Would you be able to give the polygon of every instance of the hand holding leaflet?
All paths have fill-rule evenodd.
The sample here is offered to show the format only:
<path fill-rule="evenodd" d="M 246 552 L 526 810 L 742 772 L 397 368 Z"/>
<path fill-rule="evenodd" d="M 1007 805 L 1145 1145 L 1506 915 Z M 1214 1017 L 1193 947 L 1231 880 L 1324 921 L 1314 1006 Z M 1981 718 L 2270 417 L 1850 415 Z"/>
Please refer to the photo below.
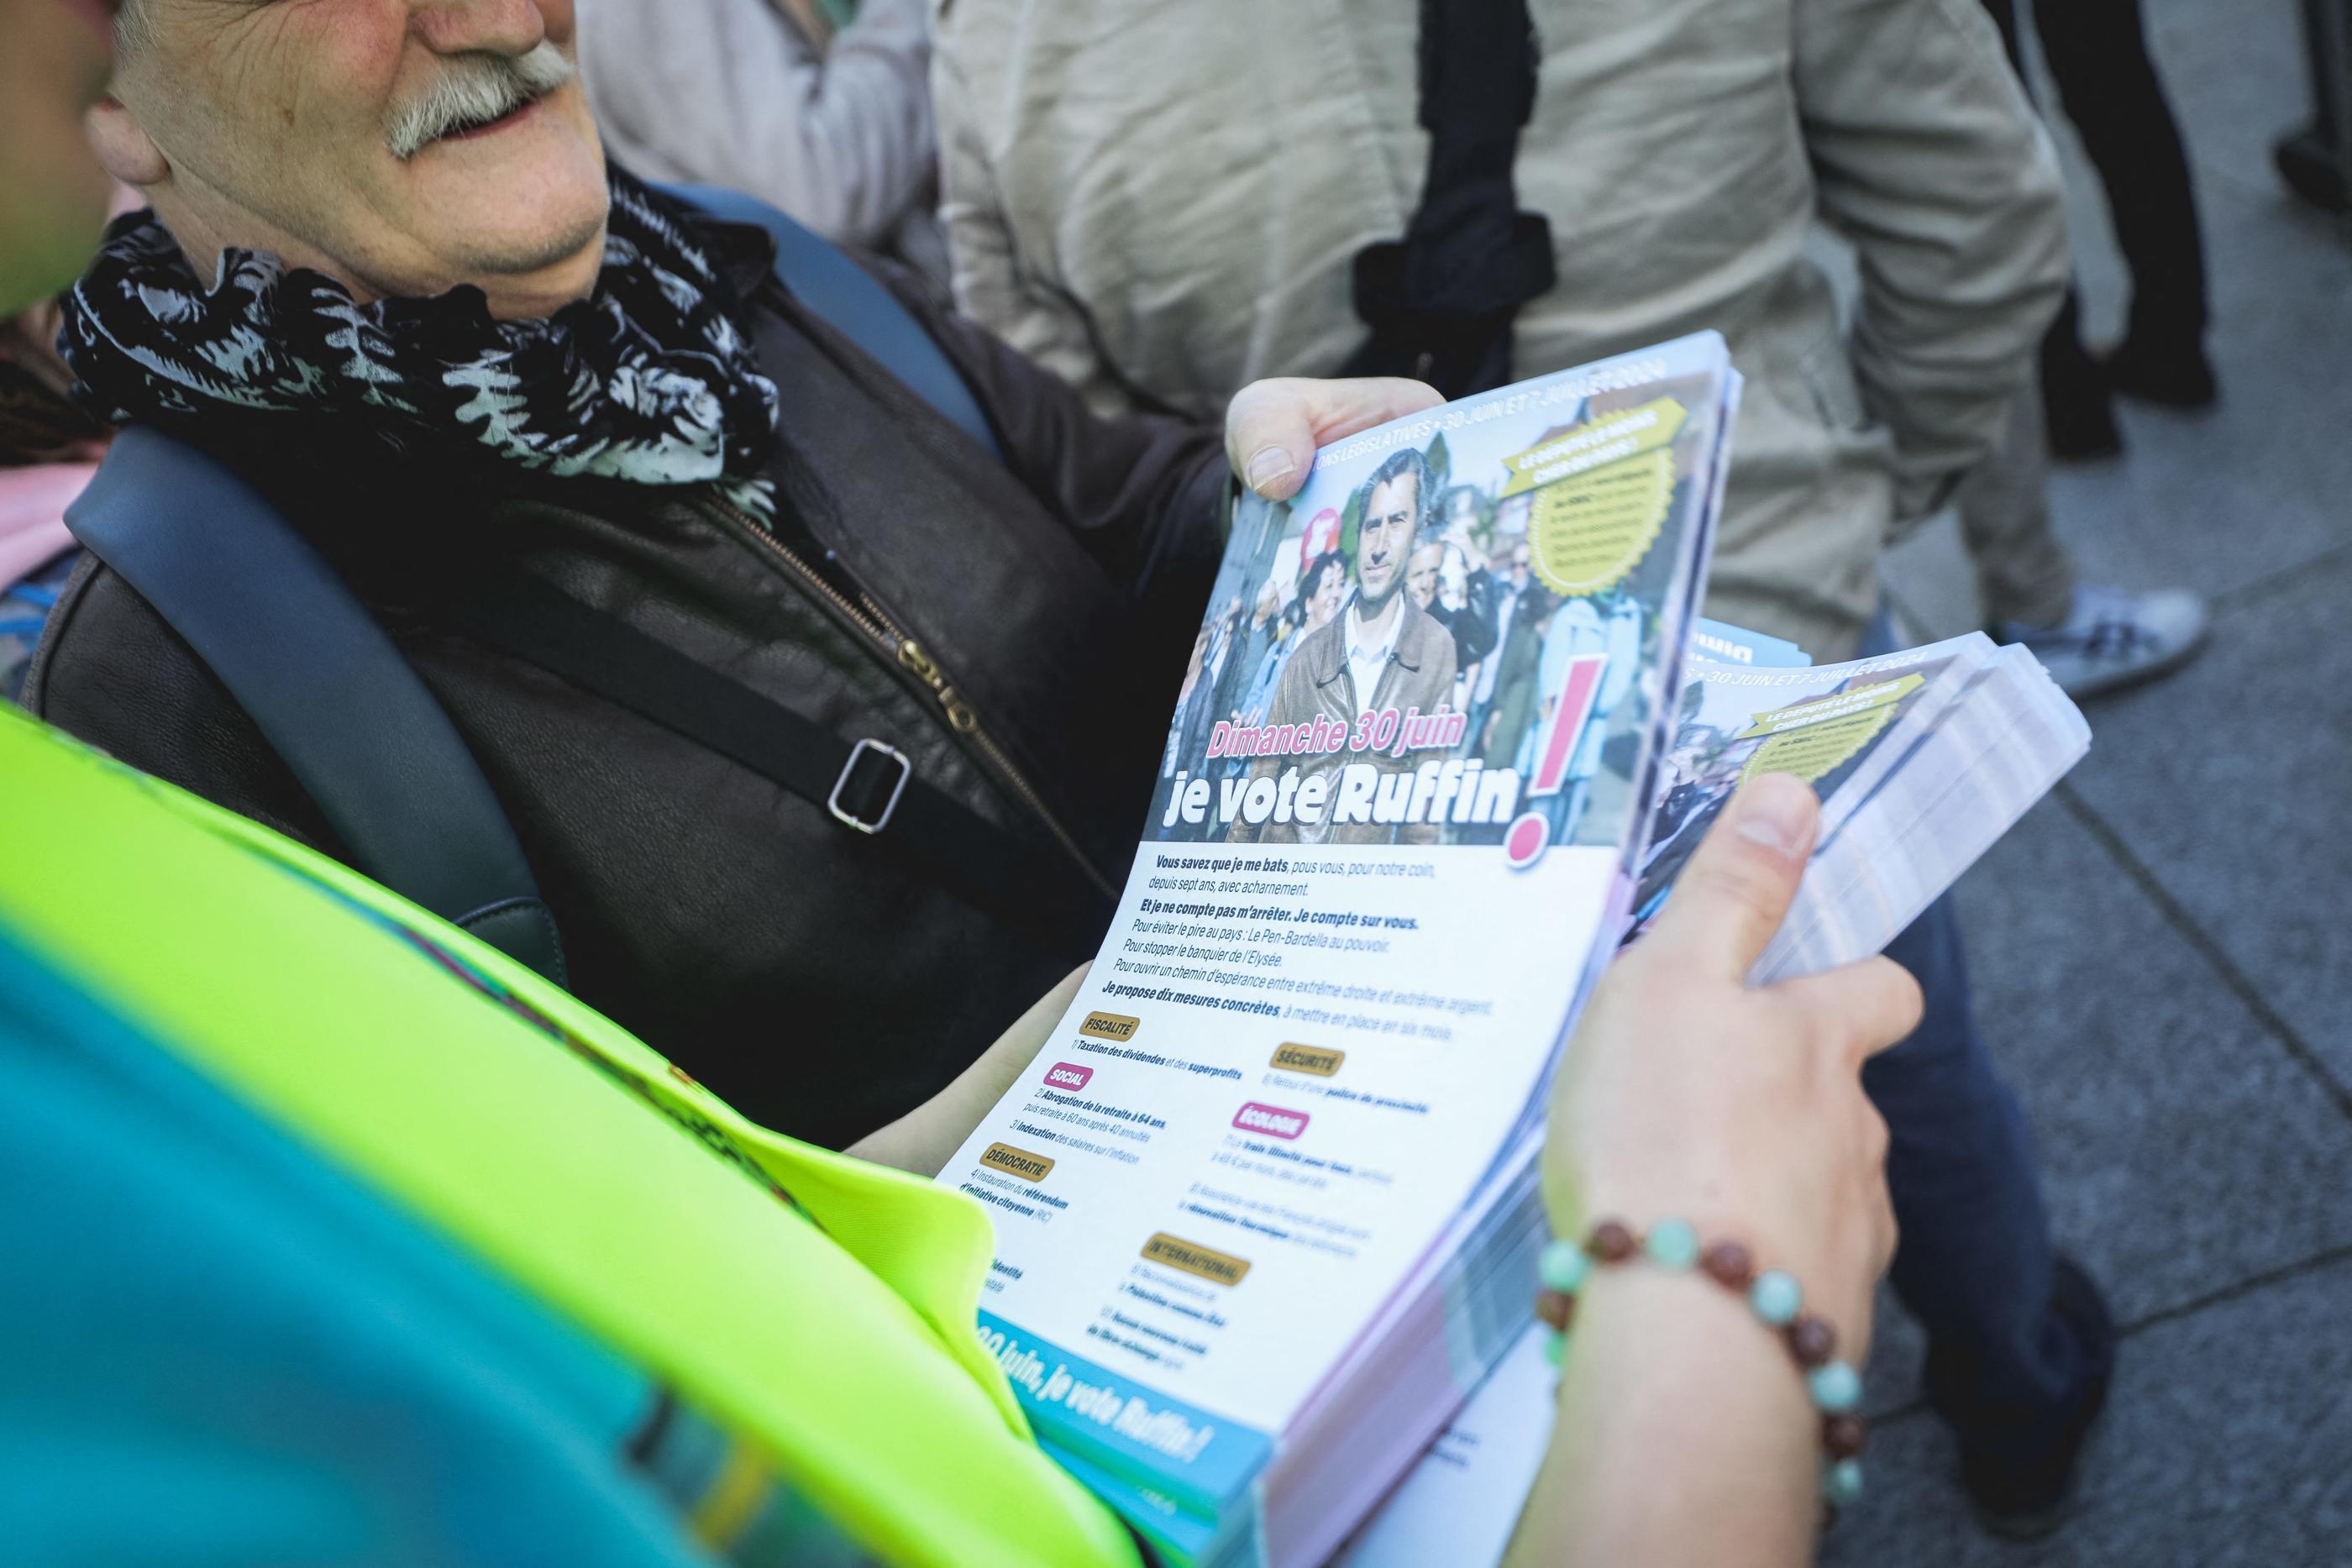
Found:
<path fill-rule="evenodd" d="M 2088 731 L 2032 662 L 1976 638 L 1821 670 L 1776 640 L 1691 622 L 1702 595 L 1740 383 L 1717 337 L 1706 333 L 1442 406 L 1418 383 L 1264 383 L 1235 401 L 1227 449 L 1249 479 L 1179 696 L 1131 873 L 1103 948 L 1056 1022 L 1044 1008 L 956 1085 L 957 1115 L 876 1135 L 922 1166 L 996 1093 L 938 1176 L 987 1207 L 997 1237 L 979 1328 L 1044 1445 L 1177 1563 L 1324 1563 L 1522 1333 L 1546 1218 L 1592 1202 L 1737 1222 L 1742 1144 L 1694 1156 L 1654 1188 L 1628 1181 L 1643 1145 L 1564 1123 L 1542 1165 L 1548 1092 L 1567 1036 L 1638 914 L 1664 912 L 1603 995 L 1646 987 L 1676 1029 L 1816 1039 L 1837 992 L 1849 1054 L 1903 1011 L 1903 981 L 1820 972 L 1875 952 L 2083 753 Z M 1688 1149 L 1671 1131 L 1835 1090 L 1838 1067 L 1771 1092 L 1728 1061 L 1716 1088 L 1746 1084 L 1750 1103 L 1662 1100 L 1646 1110 L 1572 1047 L 1567 1078 L 1577 1105 L 1618 1099 L 1654 1150 Z M 1784 835 L 1774 852 L 1805 876 L 1738 918 L 1742 839 L 1707 827 L 1792 789 L 1759 777 L 1797 770 L 1811 859 Z M 1768 1239 L 1833 1292 L 1871 1270 L 1871 1228 Z M 1549 1406 L 1519 1400 L 1492 1451 L 1522 1490 L 1543 1445 Z M 1441 1479 L 1424 1464 L 1364 1538 L 1373 1542 Z M 1753 990 L 1727 959 L 1705 984 L 1655 977 L 1727 951 L 1746 954 Z M 1664 893 L 1696 873 L 1688 915 Z"/>
<path fill-rule="evenodd" d="M 1641 795 L 1679 672 L 1683 631 L 1703 580 L 1737 377 L 1711 333 L 1436 408 L 1415 383 L 1265 385 L 1235 402 L 1230 453 L 1261 490 L 1242 504 L 1171 723 L 1161 777 L 1112 930 L 1066 1017 L 939 1176 L 989 1207 L 999 1241 L 981 1326 L 1045 1442 L 1179 1561 L 1320 1562 L 1503 1346 L 1489 1330 L 1465 1331 L 1454 1365 L 1443 1340 L 1416 1330 L 1367 1377 L 1347 1371 L 1375 1322 L 1419 1323 L 1445 1304 L 1425 1293 L 1495 1275 L 1519 1243 L 1516 1207 L 1465 1207 L 1507 1162 L 1532 1197 L 1532 1166 L 1509 1159 L 1583 989 L 1617 943 L 1647 816 Z M 1273 625 L 1237 612 L 1262 602 L 1284 606 Z"/>
<path fill-rule="evenodd" d="M 1860 1061 L 1908 1032 L 1920 1016 L 1920 989 L 1909 974 L 1882 956 L 1769 986 L 1750 986 L 1749 972 L 1787 916 L 1812 849 L 1820 811 L 1811 789 L 1789 775 L 1768 774 L 1742 788 L 1681 877 L 1675 898 L 1652 932 L 1612 964 L 1578 1022 L 1553 1090 L 1542 1168 L 1544 1202 L 1556 1234 L 1576 1236 L 1599 1215 L 1682 1216 L 1706 1234 L 1738 1235 L 1801 1280 L 1857 1359 L 1865 1344 L 1871 1288 L 1892 1251 L 1895 1230 L 1882 1173 L 1886 1128 L 1858 1083 Z"/>
<path fill-rule="evenodd" d="M 1718 658 L 1691 658 L 1678 730 L 1667 751 L 1644 879 L 1643 909 L 1664 908 L 1624 963 L 1662 936 L 1690 891 L 1675 879 L 1744 774 L 1779 761 L 1807 767 L 1828 794 L 1801 883 L 1748 977 L 1756 984 L 1811 975 L 1877 950 L 1945 888 L 2084 753 L 2089 735 L 2080 716 L 2029 654 L 1974 636 L 1844 665 L 1808 670 L 1718 655 L 1754 645 L 1750 634 L 1722 627 L 1705 646 Z M 1478 1568 L 1501 1559 L 1504 1527 L 1546 1453 L 1554 1406 L 1514 1385 L 1514 1368 L 1540 1367 L 1541 1331 L 1528 1328 L 1499 1367 L 1350 1547 L 1347 1568 L 1403 1568 L 1429 1561 L 1426 1532 L 1436 1517 L 1491 1524 L 1475 1542 L 1456 1530 L 1447 1559 Z M 1562 1121 L 1549 1148 L 1555 1164 L 1580 1140 L 1608 1136 L 1608 1128 L 1575 1130 Z M 1534 1289 L 1526 1266 L 1496 1297 Z M 1880 707 L 1853 699 L 1909 689 Z M 1580 1309 L 1577 1334 L 1594 1328 Z M 1573 1048 L 1564 1072 L 1581 1071 Z"/>
<path fill-rule="evenodd" d="M 1698 852 L 1658 929 L 1611 967 L 1582 1015 L 1552 1092 L 1544 1187 L 1556 1230 L 1576 1235 L 1593 1214 L 1690 1218 L 1704 1234 L 1734 1236 L 1797 1274 L 1839 1331 L 1843 1354 L 1866 1354 L 1872 1286 L 1890 1258 L 1895 1235 L 1882 1173 L 1886 1132 L 1859 1087 L 1862 1061 L 1910 1030 L 1919 1013 L 1916 986 L 1883 957 L 1766 988 L 1744 980 L 1792 900 L 1816 825 L 1811 791 L 1779 774 L 1745 788 Z M 1532 1335 L 1502 1364 L 1483 1396 L 1495 1427 L 1463 1422 L 1340 1560 L 1341 1565 L 1496 1563 L 1511 1537 L 1511 1563 L 1795 1564 L 1811 1560 L 1818 1421 L 1784 1350 L 1734 1301 L 1703 1279 L 1635 1268 L 1613 1272 L 1582 1294 L 1557 1386 Z M 1550 1444 L 1510 1444 L 1512 1435 L 1550 1426 Z"/>

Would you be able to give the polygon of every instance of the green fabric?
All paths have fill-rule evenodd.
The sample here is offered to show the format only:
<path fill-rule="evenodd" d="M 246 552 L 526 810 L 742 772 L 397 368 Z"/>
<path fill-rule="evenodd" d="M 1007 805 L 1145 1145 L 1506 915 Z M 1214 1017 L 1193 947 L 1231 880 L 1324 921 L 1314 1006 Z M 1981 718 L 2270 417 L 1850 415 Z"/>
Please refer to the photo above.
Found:
<path fill-rule="evenodd" d="M 135 774 L 7 709 L 1 713 L 0 918 L 218 1082 L 757 1444 L 768 1464 L 876 1554 L 897 1563 L 1129 1563 L 1136 1549 L 1116 1519 L 1043 1455 L 971 1326 L 992 1243 L 986 1217 L 965 1197 L 755 1128 L 635 1040 L 518 965 L 328 860 L 169 786 Z M 385 920 L 425 936 L 561 1031 L 572 1049 L 384 929 Z M 799 1210 L 716 1154 L 750 1158 L 798 1202 Z M 779 1019 L 777 1049 L 810 1049 Z"/>

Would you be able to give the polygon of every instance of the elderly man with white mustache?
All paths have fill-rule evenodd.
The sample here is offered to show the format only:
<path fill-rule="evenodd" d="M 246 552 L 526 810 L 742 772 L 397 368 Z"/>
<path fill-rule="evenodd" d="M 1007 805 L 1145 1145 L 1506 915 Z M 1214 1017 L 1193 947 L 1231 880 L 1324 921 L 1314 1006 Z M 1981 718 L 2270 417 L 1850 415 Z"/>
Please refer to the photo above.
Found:
<path fill-rule="evenodd" d="M 873 274 L 968 387 L 997 450 L 937 411 L 777 279 L 769 232 L 717 218 L 608 166 L 578 80 L 572 0 L 137 0 L 120 17 L 118 76 L 90 124 L 104 165 L 152 204 L 119 221 L 68 301 L 62 347 L 94 412 L 181 436 L 250 481 L 330 559 L 439 697 L 509 817 L 560 929 L 574 990 L 772 1125 L 839 1147 L 928 1100 L 1074 963 L 1090 955 L 1129 862 L 1188 639 L 1217 559 L 1228 465 L 1213 434 L 1166 420 L 1096 418 L 1066 390 L 878 264 Z M 356 860 L 246 713 L 122 578 L 93 565 L 69 589 L 26 689 L 28 706 L 145 769 Z M 789 732 L 854 748 L 831 800 L 680 731 L 672 708 L 587 691 L 497 641 L 501 589 L 520 575 L 616 623 L 608 664 L 679 655 Z M 1264 382 L 1235 400 L 1227 440 L 1253 475 L 1294 490 L 1316 443 L 1433 402 L 1412 382 Z M 898 783 L 961 824 L 917 842 Z M 207 526 L 155 497 L 175 528 Z"/>

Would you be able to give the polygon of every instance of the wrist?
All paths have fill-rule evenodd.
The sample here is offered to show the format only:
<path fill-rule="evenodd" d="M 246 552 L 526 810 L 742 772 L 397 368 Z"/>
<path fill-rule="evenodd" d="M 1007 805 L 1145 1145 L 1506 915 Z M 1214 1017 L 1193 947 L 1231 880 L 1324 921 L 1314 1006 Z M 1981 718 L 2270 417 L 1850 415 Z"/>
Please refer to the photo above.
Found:
<path fill-rule="evenodd" d="M 1633 1268 L 1611 1272 L 1581 1295 L 1562 1361 L 1559 1396 L 1559 1473 L 1571 1492 L 1568 1501 L 1591 1561 L 1619 1563 L 1801 1560 L 1810 1550 L 1818 1516 L 1818 1419 L 1780 1343 L 1759 1327 L 1738 1298 L 1687 1276 Z"/>
<path fill-rule="evenodd" d="M 1809 1212 L 1790 1203 L 1760 1203 L 1733 1177 L 1698 1168 L 1678 1167 L 1671 1179 L 1650 1183 L 1585 1182 L 1571 1171 L 1547 1169 L 1543 1186 L 1547 1214 L 1555 1236 L 1581 1239 L 1598 1219 L 1615 1216 L 1639 1227 L 1650 1218 L 1673 1215 L 1686 1218 L 1703 1239 L 1730 1239 L 1744 1244 L 1759 1267 L 1781 1270 L 1802 1282 L 1810 1309 L 1835 1326 L 1858 1366 L 1867 1349 L 1878 1268 L 1870 1254 L 1867 1233 L 1854 1233 L 1826 1197 Z"/>
<path fill-rule="evenodd" d="M 1863 1478 L 1857 1457 L 1866 1438 L 1866 1426 L 1856 1411 L 1863 1387 L 1857 1365 L 1838 1356 L 1839 1336 L 1836 1326 L 1808 1308 L 1802 1282 L 1785 1270 L 1760 1267 L 1746 1242 L 1727 1236 L 1706 1241 L 1687 1220 L 1672 1216 L 1657 1218 L 1643 1234 L 1613 1218 L 1597 1222 L 1581 1239 L 1554 1239 L 1540 1254 L 1537 1315 L 1552 1332 L 1548 1354 L 1559 1364 L 1586 1287 L 1605 1273 L 1652 1267 L 1664 1275 L 1696 1274 L 1742 1303 L 1753 1319 L 1783 1344 L 1820 1417 L 1822 1496 L 1834 1509 L 1860 1495 Z"/>

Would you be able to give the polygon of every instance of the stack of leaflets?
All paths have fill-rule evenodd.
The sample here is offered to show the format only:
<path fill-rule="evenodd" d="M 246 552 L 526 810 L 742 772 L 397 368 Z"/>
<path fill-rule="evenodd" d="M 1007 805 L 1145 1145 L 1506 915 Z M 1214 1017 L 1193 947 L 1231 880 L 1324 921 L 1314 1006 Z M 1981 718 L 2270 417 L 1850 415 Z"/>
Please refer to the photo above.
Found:
<path fill-rule="evenodd" d="M 1765 771 L 1790 772 L 1813 785 L 1823 804 L 1814 857 L 1780 933 L 1759 960 L 1754 977 L 1762 982 L 1821 970 L 1877 952 L 1940 894 L 2087 750 L 2090 732 L 2078 711 L 2025 648 L 1995 646 L 1982 632 L 1831 667 L 1792 664 L 1802 653 L 1731 628 L 1703 623 L 1687 656 L 1675 736 L 1664 759 L 1636 901 L 1636 936 L 1663 903 L 1675 877 L 1738 784 Z M 1707 640 L 1759 653 L 1747 662 L 1709 653 Z"/>
<path fill-rule="evenodd" d="M 1701 621 L 1691 636 L 1676 735 L 1664 758 L 1630 942 L 1656 913 L 1681 866 L 1738 783 L 1763 771 L 1790 771 L 1813 784 L 1823 803 L 1816 849 L 1788 916 L 1750 977 L 1759 984 L 1819 971 L 1879 952 L 2086 752 L 2090 734 L 2080 714 L 2024 648 L 1995 646 L 1980 633 L 1845 664 L 1808 668 L 1793 646 Z M 1542 1354 L 1543 1332 L 1526 1316 L 1537 1285 L 1532 1267 L 1514 1260 L 1517 1309 L 1506 1354 L 1464 1409 L 1344 1552 L 1340 1568 L 1416 1568 L 1436 1561 L 1478 1568 L 1498 1563 L 1551 1434 L 1554 1376 Z M 1517 1198 L 1511 1212 L 1524 1257 L 1548 1238 L 1539 1207 Z"/>
<path fill-rule="evenodd" d="M 1337 1559 L 1333 1568 L 1492 1568 L 1500 1563 L 1548 1448 L 1554 1419 L 1557 1375 L 1544 1352 L 1544 1333 L 1540 1324 L 1524 1329 L 1465 1407 Z"/>
<path fill-rule="evenodd" d="M 1790 645 L 1692 621 L 1702 593 L 1740 380 L 1711 332 L 1472 398 L 1327 445 L 1290 503 L 1244 499 L 1172 720 L 1159 787 L 1111 931 L 1073 1007 L 1029 1069 L 940 1173 L 989 1207 L 998 1237 L 979 1325 L 1046 1447 L 1177 1563 L 1322 1563 L 1364 1522 L 1527 1325 L 1544 1220 L 1535 1178 L 1547 1083 L 1580 1005 L 1612 954 L 1655 908 L 1696 833 L 1752 762 L 1808 775 L 1833 802 L 1785 962 L 1840 953 L 1945 883 L 2044 787 L 2015 739 L 2022 709 L 2081 750 L 2079 717 L 1980 638 L 1818 671 Z"/>

